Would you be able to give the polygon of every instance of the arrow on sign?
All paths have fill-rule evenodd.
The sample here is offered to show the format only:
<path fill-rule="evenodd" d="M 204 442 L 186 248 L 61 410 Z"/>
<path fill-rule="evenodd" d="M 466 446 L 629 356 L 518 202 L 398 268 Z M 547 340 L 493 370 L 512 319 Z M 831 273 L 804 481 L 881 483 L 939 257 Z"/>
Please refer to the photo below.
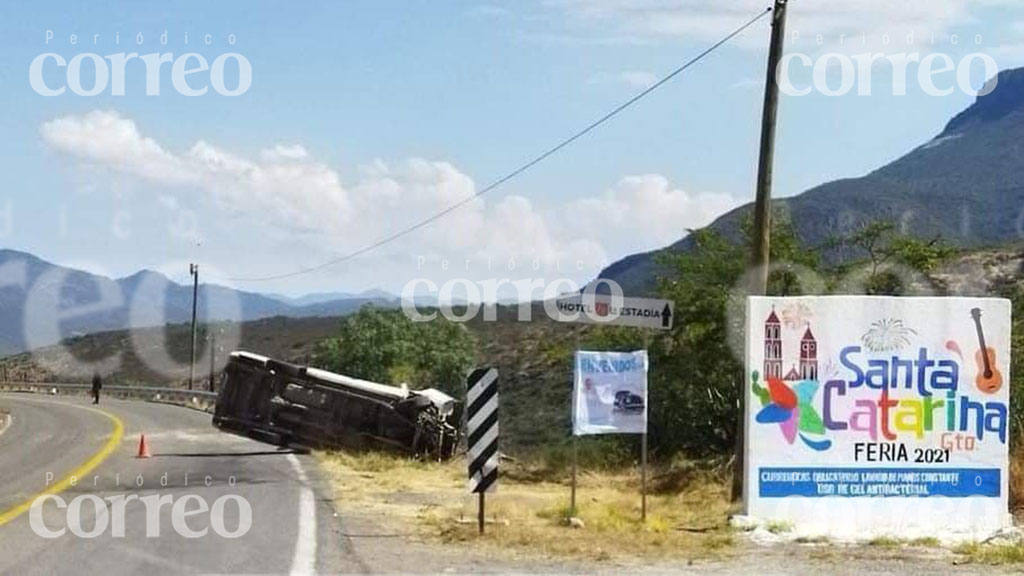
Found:
<path fill-rule="evenodd" d="M 603 324 L 653 329 L 672 329 L 674 303 L 670 300 L 626 297 L 614 297 L 609 295 L 577 294 L 556 299 L 554 303 L 555 309 L 551 318 L 559 322 L 573 322 Z"/>

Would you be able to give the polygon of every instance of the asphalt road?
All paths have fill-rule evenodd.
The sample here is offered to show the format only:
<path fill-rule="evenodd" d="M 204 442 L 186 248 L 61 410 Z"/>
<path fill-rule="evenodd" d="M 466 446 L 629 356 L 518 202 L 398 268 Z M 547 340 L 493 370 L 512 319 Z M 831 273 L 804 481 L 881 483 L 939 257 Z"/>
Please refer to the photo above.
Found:
<path fill-rule="evenodd" d="M 740 546 L 728 560 L 694 564 L 687 561 L 654 562 L 641 558 L 626 564 L 592 564 L 495 554 L 493 549 L 436 545 L 384 531 L 377 519 L 347 513 L 339 517 L 313 458 L 214 430 L 208 414 L 180 407 L 134 401 L 104 400 L 96 412 L 86 399 L 0 393 L 0 404 L 14 416 L 10 426 L 0 437 L 0 575 L 167 574 L 449 573 L 610 574 L 872 574 L 902 576 L 948 573 L 981 575 L 1019 573 L 1019 567 L 954 566 L 952 553 L 940 550 L 909 558 L 883 549 Z M 251 528 L 236 539 L 214 532 L 212 511 L 200 512 L 183 519 L 186 530 L 208 530 L 204 537 L 190 538 L 175 527 L 174 502 L 188 501 L 187 511 L 196 509 L 195 497 L 210 506 L 223 497 L 243 498 L 251 508 Z M 72 511 L 48 500 L 39 514 L 44 530 L 65 532 L 49 539 L 32 528 L 31 511 L 18 511 L 48 491 L 81 510 L 81 522 L 71 522 Z M 241 523 L 237 505 L 227 504 L 221 528 L 229 534 Z M 108 517 L 98 523 L 96 500 L 124 497 L 123 531 L 114 504 L 108 499 L 99 513 Z M 150 517 L 147 506 L 132 496 L 170 500 Z M 141 433 L 148 438 L 153 458 L 135 459 Z M 82 474 L 73 487 L 60 483 L 71 473 Z M 121 440 L 117 440 L 118 421 L 124 426 Z M 73 523 L 85 536 L 73 534 Z"/>
<path fill-rule="evenodd" d="M 9 429 L 0 436 L 0 574 L 140 574 L 365 572 L 366 567 L 339 534 L 335 511 L 312 457 L 223 433 L 212 427 L 208 414 L 180 407 L 132 401 L 104 400 L 96 411 L 86 399 L 0 393 L 0 403 L 14 416 Z M 39 509 L 44 530 L 32 529 L 32 512 L 23 506 L 48 491 L 57 493 L 67 507 L 50 497 Z M 148 441 L 153 458 L 135 459 L 142 433 Z M 243 534 L 244 508 L 242 498 L 251 510 L 251 524 Z M 71 473 L 83 475 L 72 485 L 60 485 Z M 174 514 L 175 501 L 183 512 L 212 508 L 189 515 Z M 119 423 L 123 423 L 123 437 L 117 442 Z M 220 500 L 222 513 L 212 511 Z"/>

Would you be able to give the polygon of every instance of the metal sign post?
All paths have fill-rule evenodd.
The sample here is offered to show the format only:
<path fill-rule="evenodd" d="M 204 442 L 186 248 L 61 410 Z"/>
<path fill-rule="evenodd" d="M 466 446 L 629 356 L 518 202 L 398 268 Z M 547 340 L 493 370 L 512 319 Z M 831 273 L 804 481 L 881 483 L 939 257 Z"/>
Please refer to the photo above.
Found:
<path fill-rule="evenodd" d="M 667 300 L 643 298 L 615 297 L 609 295 L 577 294 L 555 300 L 556 315 L 554 320 L 561 322 L 625 326 L 645 329 L 643 333 L 643 348 L 646 352 L 649 347 L 649 330 L 669 330 L 673 327 L 674 302 Z M 576 402 L 573 398 L 573 444 L 571 490 L 569 515 L 573 516 L 577 513 L 578 455 L 578 437 L 576 433 Z M 646 425 L 641 435 L 641 521 L 646 522 L 647 498 L 648 439 Z M 580 349 L 580 338 L 577 332 L 574 360 L 574 377 Z M 644 404 L 644 410 L 649 410 L 649 396 Z"/>
<path fill-rule="evenodd" d="M 578 441 L 580 440 L 573 429 L 572 436 L 572 466 L 571 489 L 571 497 L 569 513 L 570 517 L 576 516 L 577 512 L 576 501 L 577 484 L 578 462 Z M 576 334 L 576 341 L 575 352 L 573 357 L 574 367 L 573 372 L 575 372 L 576 355 L 581 350 L 579 330 Z M 573 410 L 575 410 L 575 402 L 573 402 Z M 575 413 L 572 418 L 575 419 Z M 574 379 L 576 374 L 573 374 Z"/>
<path fill-rule="evenodd" d="M 647 501 L 647 472 L 648 450 L 648 433 L 645 425 L 645 429 L 641 436 L 641 521 L 646 523 Z M 643 341 L 644 339 L 643 347 L 646 352 L 647 350 L 649 359 L 649 335 L 647 331 L 644 331 Z M 649 381 L 648 386 L 647 401 L 644 409 L 648 411 L 648 417 L 649 415 L 650 398 Z"/>
<path fill-rule="evenodd" d="M 485 492 L 480 491 L 482 492 L 478 492 L 478 526 L 479 534 L 482 535 L 485 533 Z"/>
<path fill-rule="evenodd" d="M 641 474 L 641 491 L 642 499 L 641 518 L 642 522 L 646 522 L 647 500 L 647 490 L 646 486 L 647 470 L 647 434 L 646 432 L 641 436 L 642 440 L 642 451 Z"/>
<path fill-rule="evenodd" d="M 578 436 L 573 433 L 573 446 L 572 469 L 571 492 L 570 516 L 575 516 L 577 512 L 576 505 L 577 478 L 578 458 Z"/>

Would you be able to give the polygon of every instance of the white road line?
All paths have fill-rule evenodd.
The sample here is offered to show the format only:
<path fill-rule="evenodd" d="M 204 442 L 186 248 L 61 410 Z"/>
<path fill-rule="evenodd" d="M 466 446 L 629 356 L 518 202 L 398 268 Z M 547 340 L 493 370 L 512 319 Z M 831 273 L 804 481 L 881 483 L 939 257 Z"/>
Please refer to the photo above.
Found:
<path fill-rule="evenodd" d="M 294 470 L 301 484 L 298 517 L 298 533 L 290 572 L 291 576 L 310 576 L 316 574 L 316 560 L 317 536 L 315 497 L 299 459 L 293 454 L 288 454 L 287 458 Z"/>

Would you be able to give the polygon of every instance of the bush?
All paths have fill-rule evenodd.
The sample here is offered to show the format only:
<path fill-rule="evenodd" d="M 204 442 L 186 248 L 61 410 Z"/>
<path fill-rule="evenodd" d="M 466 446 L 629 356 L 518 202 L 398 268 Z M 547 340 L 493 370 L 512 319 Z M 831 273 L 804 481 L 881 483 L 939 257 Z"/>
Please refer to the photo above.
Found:
<path fill-rule="evenodd" d="M 436 388 L 456 397 L 462 395 L 464 379 L 474 360 L 475 341 L 464 326 L 439 317 L 428 322 L 414 322 L 400 310 L 384 310 L 367 305 L 341 322 L 339 336 L 320 342 L 315 349 L 313 360 L 317 366 L 354 377 L 385 383 L 406 382 L 413 388 Z"/>

